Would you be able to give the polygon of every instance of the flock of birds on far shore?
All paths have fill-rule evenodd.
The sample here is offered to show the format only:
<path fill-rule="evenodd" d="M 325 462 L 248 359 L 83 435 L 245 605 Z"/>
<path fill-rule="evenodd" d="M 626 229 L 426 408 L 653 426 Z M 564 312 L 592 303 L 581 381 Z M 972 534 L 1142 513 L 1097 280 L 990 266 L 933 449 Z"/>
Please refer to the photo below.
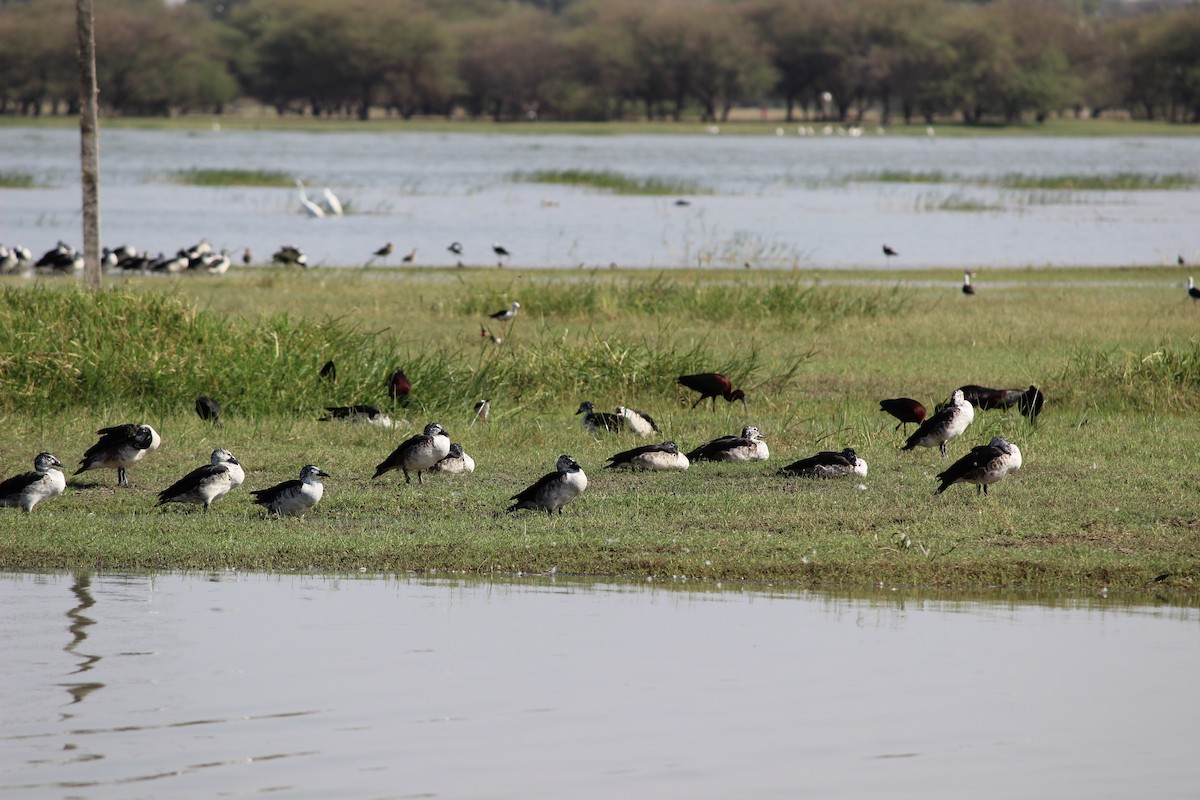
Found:
<path fill-rule="evenodd" d="M 974 418 L 974 408 L 1016 408 L 1032 421 L 1041 413 L 1045 396 L 1034 386 L 1021 390 L 966 385 L 954 391 L 949 401 L 928 418 L 924 405 L 908 397 L 880 400 L 880 410 L 893 416 L 908 436 L 902 450 L 937 446 L 945 458 L 948 442 L 962 435 Z M 695 460 L 732 463 L 766 461 L 771 453 L 759 428 L 748 424 L 738 434 L 721 436 L 684 453 L 672 440 L 623 450 L 608 458 L 605 468 L 638 471 L 683 471 Z M 424 473 L 470 474 L 476 463 L 438 422 L 429 422 L 418 435 L 407 438 L 376 466 L 373 479 L 398 469 L 410 484 L 412 472 L 422 485 Z M 161 436 L 149 424 L 123 424 L 99 429 L 99 440 L 84 453 L 75 475 L 95 469 L 116 469 L 118 486 L 129 486 L 127 470 L 161 446 Z M 200 504 L 207 513 L 213 502 L 245 482 L 246 474 L 238 459 L 224 447 L 212 451 L 208 464 L 201 465 L 158 493 L 158 506 L 174 503 Z M 937 475 L 940 493 L 956 483 L 972 483 L 985 495 L 989 486 L 1022 466 L 1019 447 L 1000 436 L 978 446 Z M 565 454 L 556 458 L 555 469 L 512 497 L 508 512 L 529 509 L 552 515 L 586 490 L 588 478 L 575 458 Z M 67 486 L 62 463 L 48 451 L 34 457 L 34 470 L 0 481 L 0 506 L 18 507 L 29 513 L 43 500 L 61 494 Z M 276 516 L 301 516 L 316 506 L 325 493 L 321 479 L 330 476 L 317 465 L 303 465 L 298 478 L 252 492 L 254 501 Z M 654 419 L 646 412 L 620 405 L 611 413 L 597 410 L 589 400 L 577 408 L 583 429 L 595 435 L 629 433 L 643 437 L 663 435 Z M 777 474 L 811 478 L 866 477 L 868 465 L 852 448 L 819 452 L 783 467 Z M 679 376 L 676 383 L 699 394 L 691 409 L 709 399 L 715 411 L 717 398 L 748 408 L 746 394 L 721 373 L 713 372 Z M 393 428 L 393 420 L 375 405 L 330 406 L 318 421 L 341 421 Z M 405 402 L 414 387 L 401 368 L 387 377 L 387 390 L 393 404 Z M 196 415 L 217 427 L 221 422 L 221 403 L 205 395 L 195 399 Z M 519 302 L 490 315 L 496 321 L 511 321 L 520 310 Z M 476 418 L 487 423 L 492 405 L 486 398 L 473 405 Z M 336 364 L 331 359 L 318 371 L 321 379 L 336 380 Z M 906 432 L 909 423 L 919 426 L 910 437 Z"/>

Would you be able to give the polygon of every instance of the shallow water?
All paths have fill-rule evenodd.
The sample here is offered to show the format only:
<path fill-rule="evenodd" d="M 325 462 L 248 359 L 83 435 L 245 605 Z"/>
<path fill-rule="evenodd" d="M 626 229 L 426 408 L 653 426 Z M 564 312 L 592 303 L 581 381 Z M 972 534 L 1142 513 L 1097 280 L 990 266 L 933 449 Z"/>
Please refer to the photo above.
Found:
<path fill-rule="evenodd" d="M 1006 175 L 1195 174 L 1200 158 L 1200 138 L 1035 138 L 798 137 L 789 136 L 563 136 L 106 130 L 101 140 L 103 243 L 169 253 L 208 237 L 218 249 L 251 247 L 261 261 L 285 242 L 303 247 L 314 265 L 358 266 L 388 240 L 397 248 L 389 263 L 399 267 L 401 255 L 418 248 L 416 264 L 451 265 L 457 260 L 445 247 L 461 240 L 467 264 L 495 265 L 491 244 L 499 241 L 514 253 L 509 266 L 718 266 L 872 268 L 1173 264 L 1178 256 L 1200 256 L 1195 220 L 1200 214 L 1200 190 L 1107 192 L 1019 191 L 965 183 L 911 184 L 864 182 L 854 178 L 896 169 L 994 180 Z M 24 244 L 40 255 L 59 239 L 80 243 L 77 132 L 7 128 L 0 139 L 0 171 L 31 172 L 42 189 L 0 189 L 0 242 Z M 309 219 L 301 213 L 296 189 L 180 186 L 168 180 L 178 170 L 231 168 L 281 171 L 304 178 L 313 193 L 329 185 L 353 211 L 342 218 Z M 564 186 L 528 184 L 514 179 L 515 174 L 564 169 L 601 170 L 695 186 L 689 206 L 676 206 L 676 197 L 621 196 Z M 890 264 L 880 249 L 885 241 L 901 252 Z"/>
<path fill-rule="evenodd" d="M 0 575 L 0 686 L 0 795 L 16 798 L 124 798 L 244 796 L 266 793 L 321 798 L 800 797 L 1193 797 L 1200 774 L 1195 732 L 1200 696 L 1194 689 L 1200 615 L 1195 608 L 1120 606 L 1104 598 L 1044 605 L 1021 601 L 906 598 L 883 591 L 867 598 L 805 591 L 691 589 L 549 580 L 504 583 L 410 578 L 226 575 Z"/>

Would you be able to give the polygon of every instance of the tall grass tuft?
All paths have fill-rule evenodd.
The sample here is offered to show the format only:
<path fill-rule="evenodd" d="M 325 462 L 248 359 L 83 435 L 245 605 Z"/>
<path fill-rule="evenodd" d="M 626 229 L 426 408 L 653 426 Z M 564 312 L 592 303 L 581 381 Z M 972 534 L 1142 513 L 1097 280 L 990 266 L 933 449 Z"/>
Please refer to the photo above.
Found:
<path fill-rule="evenodd" d="M 174 172 L 171 176 L 173 182 L 190 185 L 209 186 L 291 187 L 295 182 L 295 177 L 285 172 L 268 170 L 226 169 L 189 169 Z"/>
<path fill-rule="evenodd" d="M 1200 340 L 1193 339 L 1182 347 L 1164 346 L 1145 352 L 1089 347 L 1077 347 L 1072 350 L 1065 365 L 1060 383 L 1067 388 L 1068 400 L 1104 407 L 1109 405 L 1130 410 L 1165 412 L 1194 411 L 1200 409 Z"/>
<path fill-rule="evenodd" d="M 0 171 L 0 188 L 20 189 L 25 188 L 33 188 L 35 184 L 33 175 L 28 173 L 13 171 Z"/>
<path fill-rule="evenodd" d="M 668 180 L 655 177 L 636 179 L 614 171 L 604 170 L 599 171 L 576 169 L 566 170 L 545 170 L 533 172 L 518 172 L 511 176 L 513 181 L 578 186 L 625 195 L 667 195 L 704 193 L 700 187 L 690 181 Z"/>

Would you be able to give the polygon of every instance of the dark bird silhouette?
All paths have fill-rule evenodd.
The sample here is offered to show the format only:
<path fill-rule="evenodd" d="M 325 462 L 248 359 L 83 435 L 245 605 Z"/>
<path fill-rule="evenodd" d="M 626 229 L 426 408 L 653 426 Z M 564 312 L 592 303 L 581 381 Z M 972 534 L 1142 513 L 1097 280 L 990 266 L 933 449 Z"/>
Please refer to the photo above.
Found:
<path fill-rule="evenodd" d="M 1187 263 L 1185 259 L 1182 255 L 1178 255 L 1177 258 L 1177 263 L 1179 266 L 1183 266 Z"/>
<path fill-rule="evenodd" d="M 457 256 L 461 256 L 464 251 L 463 245 L 458 241 L 453 242 L 447 247 L 448 251 Z"/>
<path fill-rule="evenodd" d="M 210 422 L 214 425 L 220 425 L 221 408 L 219 403 L 215 400 L 207 396 L 201 395 L 196 398 L 195 405 L 195 409 L 198 416 L 203 420 Z"/>
<path fill-rule="evenodd" d="M 601 433 L 619 433 L 623 428 L 624 418 L 614 414 L 595 411 L 593 404 L 589 401 L 583 401 L 575 414 L 582 414 L 581 424 L 584 429 L 590 432 Z"/>
<path fill-rule="evenodd" d="M 386 258 L 394 252 L 394 245 L 390 242 L 388 242 L 383 246 L 375 251 L 374 250 L 373 257 Z"/>
<path fill-rule="evenodd" d="M 936 477 L 942 482 L 935 493 L 940 494 L 952 485 L 959 482 L 972 483 L 976 485 L 977 493 L 988 494 L 988 486 L 1020 468 L 1022 464 L 1022 457 L 1019 448 L 1002 437 L 995 437 L 987 445 L 977 446 Z"/>
<path fill-rule="evenodd" d="M 497 243 L 493 243 L 492 248 L 498 259 L 498 266 L 502 267 L 504 263 L 504 258 L 511 258 L 511 253 L 503 246 Z"/>
<path fill-rule="evenodd" d="M 116 468 L 119 486 L 129 486 L 125 469 L 141 460 L 149 453 L 157 449 L 161 443 L 161 439 L 156 431 L 149 425 L 125 424 L 103 428 L 96 432 L 102 437 L 86 451 L 75 475 L 93 469 Z"/>
<path fill-rule="evenodd" d="M 272 255 L 272 261 L 283 266 L 294 266 L 307 267 L 308 263 L 307 256 L 298 247 L 290 245 L 283 245 Z"/>
<path fill-rule="evenodd" d="M 556 471 L 543 476 L 532 485 L 509 498 L 517 502 L 506 510 L 510 513 L 521 509 L 542 510 L 550 517 L 556 510 L 561 516 L 563 506 L 577 497 L 586 489 L 588 481 L 586 475 L 578 463 L 571 456 L 563 454 L 556 461 Z"/>
<path fill-rule="evenodd" d="M 847 448 L 840 452 L 824 451 L 797 461 L 781 469 L 778 474 L 783 475 L 816 478 L 832 478 L 853 475 L 865 477 L 868 471 L 867 463 L 856 454 L 853 449 Z"/>
<path fill-rule="evenodd" d="M 975 289 L 971 282 L 972 273 L 968 271 L 969 272 L 964 272 L 962 288 L 962 293 L 966 295 L 975 295 Z"/>
<path fill-rule="evenodd" d="M 319 372 L 319 378 L 332 382 L 336 382 L 337 376 L 337 372 L 335 362 L 331 359 L 326 362 L 321 368 Z"/>
<path fill-rule="evenodd" d="M 1189 276 L 1187 286 L 1187 295 L 1194 301 L 1200 299 L 1200 290 L 1196 287 L 1192 276 Z"/>
<path fill-rule="evenodd" d="M 253 260 L 253 255 L 250 247 L 245 247 L 242 256 L 242 261 L 244 265 L 248 265 L 252 264 Z"/>
<path fill-rule="evenodd" d="M 894 430 L 898 430 L 903 424 L 905 436 L 907 434 L 907 424 L 912 423 L 919 425 L 924 421 L 927 412 L 925 408 L 919 401 L 904 397 L 879 400 L 880 410 L 888 413 L 899 421 Z"/>
<path fill-rule="evenodd" d="M 402 402 L 408 397 L 412 389 L 412 385 L 402 369 L 397 369 L 391 375 L 388 380 L 388 392 L 390 397 L 394 403 Z"/>
<path fill-rule="evenodd" d="M 894 257 L 900 255 L 897 251 L 890 246 L 886 244 L 882 245 L 882 250 L 887 258 Z"/>
<path fill-rule="evenodd" d="M 700 393 L 700 398 L 692 404 L 693 409 L 705 399 L 712 398 L 712 407 L 715 411 L 715 401 L 717 397 L 721 397 L 729 403 L 739 399 L 742 403 L 744 410 L 748 410 L 745 394 L 742 390 L 733 388 L 731 381 L 725 376 L 719 373 L 702 373 L 698 374 L 679 376 L 677 382 L 687 388 Z"/>
<path fill-rule="evenodd" d="M 1019 412 L 1031 420 L 1035 420 L 1040 413 L 1044 404 L 1045 400 L 1044 394 L 1035 386 L 1031 385 L 1027 391 L 1019 398 L 1017 405 Z"/>
<path fill-rule="evenodd" d="M 980 410 L 987 410 L 997 408 L 1007 408 L 1018 403 L 1021 397 L 1025 394 L 1025 390 L 993 388 L 976 385 L 965 385 L 958 388 L 963 392 L 965 399 Z"/>
<path fill-rule="evenodd" d="M 409 264 L 413 263 L 416 257 L 418 252 L 417 248 L 414 247 L 409 253 L 402 257 L 402 263 Z"/>
<path fill-rule="evenodd" d="M 674 203 L 675 206 L 680 207 L 686 207 L 691 205 L 691 202 L 689 200 L 680 198 L 682 199 L 677 199 Z"/>

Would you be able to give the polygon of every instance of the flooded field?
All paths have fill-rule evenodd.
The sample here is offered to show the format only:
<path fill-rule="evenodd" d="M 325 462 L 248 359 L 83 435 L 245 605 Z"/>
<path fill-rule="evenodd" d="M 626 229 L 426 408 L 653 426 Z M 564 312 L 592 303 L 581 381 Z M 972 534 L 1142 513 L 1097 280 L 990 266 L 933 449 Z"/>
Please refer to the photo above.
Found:
<path fill-rule="evenodd" d="M 541 580 L 502 582 L 372 577 L 218 575 L 0 575 L 0 684 L 0 795 L 16 798 L 107 798 L 284 796 L 357 798 L 862 797 L 1191 797 L 1200 778 L 1195 729 L 1200 699 L 1193 687 L 1200 640 L 1196 608 L 1121 604 L 1111 598 L 920 598 L 882 590 L 869 596 L 805 591 Z"/>
<path fill-rule="evenodd" d="M 1153 265 L 1200 257 L 1198 173 L 1200 138 L 923 138 L 878 136 L 799 136 L 790 128 L 779 137 L 489 135 L 107 130 L 102 134 L 102 241 L 169 253 L 205 238 L 234 253 L 249 246 L 261 261 L 284 243 L 302 247 L 316 266 L 360 266 L 387 241 L 395 244 L 390 266 L 415 249 L 414 264 L 448 266 L 460 260 L 446 248 L 461 241 L 465 264 L 494 266 L 493 242 L 511 250 L 510 267 L 666 267 L 689 266 L 871 268 Z M 0 189 L 0 243 L 27 245 L 39 255 L 61 238 L 79 245 L 78 133 L 69 130 L 7 129 L 0 144 L 0 171 L 32 175 L 36 189 Z M 202 187 L 173 182 L 180 170 L 271 170 L 304 180 L 314 194 L 329 186 L 350 209 L 343 217 L 315 219 L 303 215 L 296 188 Z M 636 181 L 654 180 L 680 191 L 652 196 L 614 194 L 578 186 L 529 182 L 533 174 L 571 170 L 615 173 Z M 1182 178 L 1183 188 L 1124 190 L 1036 189 L 1038 178 L 1130 176 L 1145 183 Z M 890 260 L 881 251 L 885 242 L 900 253 Z"/>

